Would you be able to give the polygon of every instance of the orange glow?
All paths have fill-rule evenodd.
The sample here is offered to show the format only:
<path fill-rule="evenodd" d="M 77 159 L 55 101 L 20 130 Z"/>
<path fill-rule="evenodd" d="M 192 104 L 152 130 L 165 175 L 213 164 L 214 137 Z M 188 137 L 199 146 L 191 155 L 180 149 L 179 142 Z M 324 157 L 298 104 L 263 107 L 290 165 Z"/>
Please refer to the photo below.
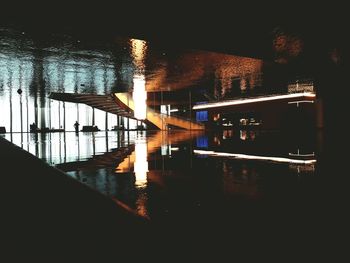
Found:
<path fill-rule="evenodd" d="M 147 82 L 146 87 L 147 91 L 176 90 L 184 88 L 192 85 L 203 78 L 207 77 L 208 72 L 213 72 L 216 78 L 221 80 L 222 86 L 222 94 L 214 94 L 219 97 L 223 96 L 231 88 L 233 79 L 242 78 L 246 79 L 245 82 L 251 87 L 260 81 L 260 75 L 263 63 L 262 60 L 244 57 L 235 56 L 212 52 L 196 51 L 190 51 L 192 52 L 185 53 L 178 57 L 175 61 L 171 61 L 172 68 L 176 68 L 176 70 L 169 71 L 168 63 L 165 60 L 162 64 L 158 64 L 158 68 L 152 76 Z"/>
<path fill-rule="evenodd" d="M 144 73 L 145 61 L 144 62 L 147 49 L 147 42 L 142 40 L 136 39 L 131 39 L 130 42 L 132 49 L 132 53 L 134 65 L 135 65 L 136 69 L 142 71 L 141 73 Z"/>

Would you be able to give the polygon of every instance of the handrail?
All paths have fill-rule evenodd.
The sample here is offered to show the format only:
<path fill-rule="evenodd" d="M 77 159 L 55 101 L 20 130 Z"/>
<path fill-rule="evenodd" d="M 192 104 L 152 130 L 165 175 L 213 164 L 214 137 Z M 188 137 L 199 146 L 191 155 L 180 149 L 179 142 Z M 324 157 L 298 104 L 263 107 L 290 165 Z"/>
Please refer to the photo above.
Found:
<path fill-rule="evenodd" d="M 150 122 L 157 126 L 159 129 L 163 130 L 167 129 L 167 125 L 172 125 L 187 129 L 195 130 L 197 129 L 201 130 L 206 127 L 201 123 L 196 122 L 190 119 L 186 119 L 175 115 L 168 115 L 158 112 L 151 108 L 147 106 L 147 115 L 146 119 Z M 134 102 L 132 98 L 129 93 L 116 93 L 112 95 L 115 99 L 117 104 L 122 103 L 126 107 L 130 108 L 132 111 L 134 107 Z M 130 105 L 126 105 L 126 100 L 127 102 Z M 118 95 L 119 94 L 119 98 Z"/>

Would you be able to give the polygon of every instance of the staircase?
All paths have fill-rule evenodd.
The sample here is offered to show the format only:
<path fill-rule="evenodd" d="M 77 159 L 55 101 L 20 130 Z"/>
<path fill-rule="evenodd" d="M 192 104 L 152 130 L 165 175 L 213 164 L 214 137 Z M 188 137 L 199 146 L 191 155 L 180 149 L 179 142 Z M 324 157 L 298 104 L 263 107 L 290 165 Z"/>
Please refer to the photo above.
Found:
<path fill-rule="evenodd" d="M 112 167 L 118 167 L 129 155 L 133 153 L 135 149 L 135 145 L 133 144 L 128 146 L 116 148 L 111 150 L 110 152 L 106 152 L 102 154 L 98 155 L 94 155 L 90 158 L 86 160 L 57 164 L 55 167 L 65 172 L 71 171 L 95 169 L 97 168 Z"/>
<path fill-rule="evenodd" d="M 176 116 L 169 116 L 155 111 L 147 106 L 147 111 L 146 120 L 161 130 L 167 130 L 168 125 L 176 126 L 177 127 L 188 130 L 204 130 L 205 128 L 204 124 L 199 123 L 186 119 L 181 118 Z M 134 111 L 134 102 L 131 94 L 127 93 L 114 93 L 113 96 L 115 99 L 116 103 L 120 106 L 124 105 L 124 108 Z"/>
<path fill-rule="evenodd" d="M 77 103 L 82 103 L 97 109 L 113 114 L 124 117 L 133 118 L 133 115 L 127 109 L 120 107 L 116 102 L 114 98 L 109 95 L 84 94 L 64 93 L 59 93 L 51 92 L 49 98 L 59 101 Z"/>

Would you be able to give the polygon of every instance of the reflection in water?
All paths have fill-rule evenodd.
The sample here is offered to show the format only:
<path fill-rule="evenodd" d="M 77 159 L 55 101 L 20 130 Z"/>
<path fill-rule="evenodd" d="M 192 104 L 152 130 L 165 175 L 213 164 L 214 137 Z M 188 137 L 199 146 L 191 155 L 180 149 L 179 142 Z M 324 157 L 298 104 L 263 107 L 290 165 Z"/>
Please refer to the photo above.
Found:
<path fill-rule="evenodd" d="M 84 133 L 80 133 L 78 137 L 74 132 L 68 132 L 64 133 L 60 132 L 56 133 L 37 133 L 39 134 L 29 133 L 24 134 L 16 133 L 12 134 L 12 142 L 22 148 L 41 159 L 52 165 L 74 162 L 85 161 L 93 156 L 102 155 L 103 153 L 107 153 L 117 148 L 123 147 L 134 144 L 136 136 L 134 132 L 123 132 L 109 131 L 106 136 L 106 132 Z M 11 135 L 7 133 L 3 135 L 7 140 L 11 141 Z"/>
<path fill-rule="evenodd" d="M 132 94 L 134 102 L 134 117 L 140 120 L 146 119 L 146 112 L 147 104 L 146 106 L 147 95 L 145 85 L 146 87 L 145 74 L 145 58 L 147 49 L 147 45 L 146 41 L 134 39 L 130 39 L 130 43 L 131 41 L 133 60 L 134 58 L 135 73 L 133 77 L 133 94 Z"/>
<path fill-rule="evenodd" d="M 133 154 L 135 155 L 134 162 L 135 186 L 139 193 L 135 202 L 135 208 L 137 213 L 145 217 L 148 217 L 147 205 L 148 197 L 145 191 L 147 186 L 147 175 L 148 169 L 147 154 L 148 156 L 147 149 L 147 142 L 145 134 L 138 134 L 135 143 L 135 150 Z"/>
<path fill-rule="evenodd" d="M 60 168 L 65 166 L 68 175 L 112 198 L 119 200 L 142 215 L 154 220 L 162 220 L 171 217 L 195 215 L 199 210 L 206 214 L 219 207 L 229 212 L 236 198 L 258 199 L 268 196 L 275 198 L 280 198 L 281 194 L 285 195 L 298 193 L 299 189 L 302 185 L 303 180 L 316 180 L 317 165 L 316 158 L 320 154 L 316 145 L 306 147 L 304 142 L 297 143 L 293 142 L 290 148 L 288 144 L 277 143 L 270 138 L 277 138 L 279 134 L 273 133 L 270 137 L 263 132 L 253 141 L 242 141 L 239 137 L 239 132 L 234 130 L 232 136 L 224 140 L 220 140 L 220 144 L 215 143 L 222 135 L 198 132 L 177 131 L 167 132 L 163 131 L 155 132 L 109 132 L 107 138 L 105 132 L 97 132 L 94 136 L 90 133 L 83 133 L 76 137 L 74 133 L 48 134 L 38 134 L 29 139 L 23 138 L 23 147 L 48 162 Z M 293 152 L 297 149 L 312 149 L 299 152 L 314 152 L 315 156 L 308 158 L 304 156 L 289 156 L 288 152 Z M 14 134 L 14 143 L 21 145 L 20 134 Z M 271 142 L 275 142 L 281 148 L 267 147 Z M 262 152 L 260 148 L 265 148 L 266 153 Z M 213 199 L 216 206 L 212 207 Z M 162 147 L 167 150 L 162 153 Z M 241 154 L 235 154 L 236 149 Z M 305 142 L 311 141 L 306 137 Z M 94 160 L 87 163 L 87 159 Z M 284 141 L 285 137 L 280 135 Z"/>
<path fill-rule="evenodd" d="M 315 164 L 303 165 L 291 163 L 289 166 L 289 169 L 293 171 L 297 171 L 298 175 L 300 173 L 314 173 L 315 171 Z"/>
<path fill-rule="evenodd" d="M 78 106 L 72 103 L 62 103 L 48 100 L 48 93 L 53 92 L 106 94 L 133 90 L 135 105 L 135 118 L 144 119 L 146 114 L 145 105 L 147 95 L 146 91 L 175 91 L 191 87 L 193 91 L 193 100 L 197 96 L 202 100 L 204 94 L 206 98 L 224 99 L 240 95 L 248 91 L 261 90 L 263 61 L 262 60 L 202 51 L 180 50 L 165 52 L 145 41 L 135 39 L 121 38 L 112 43 L 86 43 L 82 41 L 78 42 L 70 35 L 59 35 L 40 38 L 14 30 L 6 28 L 0 28 L 0 112 L 0 126 L 5 126 L 7 131 L 20 132 L 22 123 L 24 132 L 29 130 L 29 125 L 34 122 L 40 128 L 65 128 L 69 130 L 74 130 L 73 125 L 78 117 L 68 113 L 65 120 L 63 112 L 78 112 L 80 126 L 92 125 L 93 113 L 92 108 L 82 104 Z M 104 112 L 95 111 L 95 123 L 101 130 L 105 130 Z M 20 98 L 16 92 L 19 87 L 23 92 L 23 124 L 20 120 Z M 117 123 L 116 116 L 108 115 L 108 123 Z"/>
<path fill-rule="evenodd" d="M 145 187 L 147 184 L 147 174 L 148 170 L 147 153 L 147 143 L 145 138 L 142 138 L 138 137 L 135 141 L 135 156 L 134 171 L 136 179 L 135 183 L 137 187 Z"/>
<path fill-rule="evenodd" d="M 227 161 L 223 161 L 223 165 L 222 163 L 224 173 L 223 178 L 223 190 L 225 194 L 229 195 L 233 193 L 237 195 L 243 195 L 249 198 L 256 198 L 262 194 L 259 190 L 259 183 L 258 181 L 259 177 L 259 173 L 256 172 L 255 168 L 245 164 L 238 164 L 238 169 L 233 167 L 232 163 Z"/>
<path fill-rule="evenodd" d="M 306 164 L 311 164 L 316 163 L 316 159 L 307 160 L 303 160 L 287 158 L 282 157 L 262 156 L 252 155 L 223 152 L 210 151 L 202 150 L 194 150 L 194 154 L 205 155 L 215 156 L 222 157 L 228 157 L 240 159 L 254 160 L 269 161 L 284 163 Z"/>
<path fill-rule="evenodd" d="M 251 131 L 244 130 L 240 130 L 240 139 L 244 141 L 246 140 L 250 140 L 253 141 L 257 138 L 256 137 L 259 133 L 258 131 L 250 130 Z M 230 137 L 232 137 L 231 135 Z"/>

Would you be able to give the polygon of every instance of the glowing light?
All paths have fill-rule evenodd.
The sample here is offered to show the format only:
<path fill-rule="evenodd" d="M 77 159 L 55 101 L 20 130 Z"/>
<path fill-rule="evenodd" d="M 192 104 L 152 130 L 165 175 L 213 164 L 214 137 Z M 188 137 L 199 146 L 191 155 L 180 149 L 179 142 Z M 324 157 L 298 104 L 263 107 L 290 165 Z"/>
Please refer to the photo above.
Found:
<path fill-rule="evenodd" d="M 147 98 L 146 86 L 145 75 L 145 63 L 144 61 L 146 53 L 147 45 L 146 41 L 135 39 L 131 39 L 130 41 L 132 49 L 132 53 L 134 61 L 135 69 L 135 74 L 133 80 L 133 89 L 134 111 L 134 118 L 141 120 L 146 119 L 147 111 L 147 106 L 146 102 Z"/>
<path fill-rule="evenodd" d="M 284 163 L 305 164 L 311 164 L 316 163 L 317 160 L 314 159 L 310 160 L 303 160 L 293 159 L 281 157 L 258 156 L 253 155 L 239 154 L 220 152 L 201 150 L 194 150 L 194 154 L 207 155 L 223 157 L 231 157 L 239 159 L 243 159 L 260 160 L 278 162 Z"/>
<path fill-rule="evenodd" d="M 246 140 L 247 138 L 247 132 L 244 130 L 240 130 L 240 139 L 242 140 Z"/>
<path fill-rule="evenodd" d="M 145 81 L 143 77 L 139 76 L 140 77 L 134 77 L 133 81 L 134 83 L 133 95 L 134 105 L 134 117 L 140 120 L 145 119 L 146 119 L 147 111 L 147 106 L 146 102 L 147 98 L 147 93 L 145 89 Z"/>
<path fill-rule="evenodd" d="M 253 103 L 259 102 L 272 101 L 276 100 L 287 99 L 303 97 L 306 97 L 313 98 L 317 96 L 313 93 L 305 92 L 304 93 L 300 93 L 281 95 L 271 96 L 246 99 L 231 100 L 227 101 L 212 103 L 202 104 L 193 106 L 193 110 L 211 108 L 228 106 Z"/>
<path fill-rule="evenodd" d="M 146 186 L 147 182 L 148 163 L 147 160 L 147 145 L 146 140 L 140 139 L 136 139 L 135 144 L 135 154 L 134 171 L 136 179 L 135 185 L 138 187 L 142 187 Z"/>

